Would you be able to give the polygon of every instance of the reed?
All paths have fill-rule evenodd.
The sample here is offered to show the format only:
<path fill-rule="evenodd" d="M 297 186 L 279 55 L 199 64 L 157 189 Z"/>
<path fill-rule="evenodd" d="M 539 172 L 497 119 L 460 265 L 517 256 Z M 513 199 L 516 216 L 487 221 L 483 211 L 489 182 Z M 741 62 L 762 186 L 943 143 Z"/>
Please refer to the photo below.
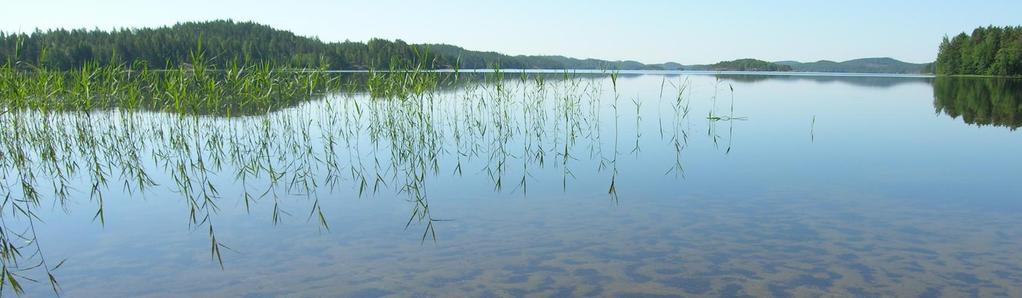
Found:
<path fill-rule="evenodd" d="M 620 80 L 617 72 L 589 77 L 569 72 L 551 75 L 508 72 L 497 67 L 484 75 L 393 69 L 353 75 L 311 70 L 276 69 L 275 65 L 230 63 L 223 70 L 207 67 L 201 47 L 193 51 L 192 64 L 171 69 L 152 69 L 140 62 L 129 65 L 90 65 L 68 72 L 23 69 L 10 62 L 0 67 L 0 193 L 5 199 L 0 205 L 0 289 L 20 293 L 26 280 L 47 276 L 55 292 L 60 292 L 56 277 L 64 262 L 49 263 L 33 230 L 39 205 L 52 202 L 65 207 L 85 202 L 99 225 L 115 215 L 106 205 L 131 197 L 147 195 L 178 200 L 183 224 L 206 235 L 212 265 L 223 268 L 230 265 L 231 236 L 216 229 L 224 226 L 218 214 L 231 206 L 239 206 L 276 224 L 298 218 L 330 231 L 331 197 L 398 197 L 405 201 L 409 210 L 405 229 L 422 228 L 418 241 L 439 241 L 446 219 L 431 201 L 436 196 L 434 178 L 440 175 L 485 175 L 491 179 L 494 191 L 529 192 L 536 180 L 534 173 L 548 168 L 561 176 L 561 188 L 567 190 L 578 166 L 593 161 L 609 181 L 606 194 L 615 202 L 628 193 L 618 168 L 620 127 L 618 118 L 633 114 L 635 121 L 635 154 L 639 154 L 643 100 L 631 98 L 633 109 L 620 106 L 620 87 L 632 80 Z M 659 119 L 661 134 L 672 136 L 668 146 L 677 151 L 676 162 L 671 171 L 682 174 L 681 152 L 687 145 L 686 119 L 689 112 L 688 81 L 670 82 L 677 90 L 670 119 Z M 612 148 L 604 149 L 603 137 L 612 137 Z"/>

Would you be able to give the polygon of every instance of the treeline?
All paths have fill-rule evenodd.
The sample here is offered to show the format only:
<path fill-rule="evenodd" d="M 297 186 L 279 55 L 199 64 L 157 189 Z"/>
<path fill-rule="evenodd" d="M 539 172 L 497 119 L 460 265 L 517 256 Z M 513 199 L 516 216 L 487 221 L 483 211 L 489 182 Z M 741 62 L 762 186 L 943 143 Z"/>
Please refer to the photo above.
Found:
<path fill-rule="evenodd" d="M 983 75 L 1022 76 L 1022 27 L 995 27 L 991 26 L 977 28 L 970 34 L 962 33 L 952 38 L 945 37 L 941 43 L 935 66 L 936 73 L 944 75 Z"/>
<path fill-rule="evenodd" d="M 314 38 L 298 36 L 293 33 L 254 23 L 223 20 L 219 21 L 181 23 L 170 27 L 131 29 L 123 29 L 111 31 L 78 29 L 39 31 L 29 34 L 0 34 L 0 60 L 5 61 L 19 61 L 33 66 L 60 69 L 76 68 L 93 61 L 101 64 L 147 62 L 152 67 L 173 67 L 192 62 L 193 55 L 202 54 L 208 62 L 222 67 L 230 63 L 270 63 L 276 65 L 302 68 L 359 69 L 372 67 L 385 68 L 446 62 L 400 40 L 394 41 L 374 39 L 365 43 L 355 42 L 326 43 Z"/>
<path fill-rule="evenodd" d="M 337 70 L 432 68 L 447 68 L 480 69 L 493 67 L 531 69 L 658 69 L 635 61 L 609 61 L 593 59 L 576 59 L 558 56 L 511 56 L 493 52 L 469 51 L 456 46 L 428 44 L 416 45 L 397 40 L 372 39 L 367 42 L 324 42 L 314 38 L 299 36 L 291 32 L 251 22 L 235 22 L 231 20 L 181 23 L 168 27 L 115 30 L 111 31 L 82 29 L 38 31 L 28 34 L 7 34 L 0 32 L 0 63 L 17 62 L 28 67 L 43 67 L 53 69 L 73 69 L 94 61 L 101 64 L 122 63 L 128 65 L 142 60 L 154 68 L 176 67 L 192 63 L 195 56 L 201 54 L 206 63 L 222 67 L 234 63 L 243 64 L 270 63 L 277 67 L 318 68 Z"/>
<path fill-rule="evenodd" d="M 787 65 L 783 65 L 765 61 L 754 59 L 738 59 L 738 60 L 718 62 L 709 66 L 710 70 L 723 71 L 791 71 L 792 67 Z"/>

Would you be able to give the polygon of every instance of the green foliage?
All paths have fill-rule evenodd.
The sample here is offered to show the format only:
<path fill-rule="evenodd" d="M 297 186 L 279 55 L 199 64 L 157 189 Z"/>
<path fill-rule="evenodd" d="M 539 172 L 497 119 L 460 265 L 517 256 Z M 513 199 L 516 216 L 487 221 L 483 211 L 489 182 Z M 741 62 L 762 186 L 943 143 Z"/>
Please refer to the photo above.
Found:
<path fill-rule="evenodd" d="M 156 110 L 201 114 L 249 114 L 263 112 L 293 105 L 342 87 L 336 74 L 317 71 L 276 71 L 268 64 L 244 67 L 232 66 L 220 71 L 210 71 L 197 59 L 197 66 L 190 68 L 181 67 L 164 71 L 152 71 L 142 66 L 132 69 L 118 65 L 99 66 L 95 63 L 88 63 L 73 71 L 55 71 L 42 68 L 31 71 L 21 71 L 5 65 L 0 66 L 0 109 L 23 110 L 56 110 L 133 109 Z"/>
<path fill-rule="evenodd" d="M 985 75 L 1008 76 L 1022 76 L 1022 26 L 995 27 L 991 26 L 976 28 L 971 35 L 962 33 L 951 38 L 945 37 L 941 42 L 935 68 L 937 74 L 946 75 Z"/>
<path fill-rule="evenodd" d="M 155 68 L 172 68 L 191 63 L 191 52 L 201 45 L 212 66 L 223 67 L 236 61 L 246 65 L 263 63 L 300 68 L 359 69 L 375 68 L 379 69 L 400 68 L 423 64 L 437 60 L 442 60 L 400 40 L 391 41 L 374 39 L 366 43 L 352 42 L 326 43 L 314 38 L 298 36 L 293 33 L 250 22 L 236 22 L 229 20 L 181 23 L 168 27 L 133 29 L 122 29 L 110 31 L 80 29 L 39 31 L 29 34 L 0 34 L 0 61 L 16 61 L 36 67 L 45 67 L 53 69 L 74 69 L 96 60 L 101 65 L 128 63 L 143 60 Z"/>
<path fill-rule="evenodd" d="M 274 225 L 299 212 L 287 207 L 306 208 L 307 219 L 329 230 L 328 218 L 318 198 L 343 187 L 362 196 L 389 190 L 409 203 L 412 210 L 405 227 L 415 224 L 425 225 L 421 238 L 437 240 L 438 224 L 447 220 L 431 216 L 432 183 L 439 174 L 442 162 L 455 158 L 468 164 L 484 163 L 497 188 L 517 169 L 505 165 L 522 164 L 525 169 L 544 166 L 542 161 L 556 154 L 542 144 L 564 144 L 563 182 L 569 180 L 571 153 L 599 149 L 601 84 L 595 82 L 604 75 L 540 74 L 503 75 L 495 73 L 462 75 L 460 83 L 440 81 L 453 74 L 440 72 L 397 71 L 345 74 L 303 71 L 277 71 L 267 64 L 214 71 L 204 68 L 203 51 L 197 47 L 191 68 L 155 71 L 90 63 L 75 71 L 17 70 L 0 63 L 0 173 L 0 297 L 22 293 L 25 283 L 49 280 L 55 296 L 60 293 L 55 273 L 64 261 L 48 263 L 32 224 L 42 222 L 35 210 L 95 204 L 95 220 L 103 225 L 105 213 L 116 216 L 115 208 L 105 209 L 104 196 L 141 197 L 148 192 L 173 192 L 188 215 L 186 222 L 190 231 L 208 230 L 206 248 L 214 266 L 228 267 L 229 235 L 216 234 L 221 208 L 271 204 Z M 267 112 L 319 92 L 330 92 L 330 97 L 309 105 Z M 253 115 L 228 119 L 205 114 L 227 111 L 251 110 Z M 530 172 L 523 170 L 521 188 L 523 192 Z M 454 87 L 452 92 L 440 92 L 439 87 Z M 150 113 L 148 107 L 167 112 Z M 348 93 L 333 92 L 340 86 Z"/>
<path fill-rule="evenodd" d="M 205 22 L 186 22 L 167 27 L 134 29 L 122 29 L 110 31 L 84 29 L 37 31 L 30 34 L 0 34 L 0 63 L 18 64 L 25 68 L 76 69 L 94 61 L 100 65 L 127 64 L 143 60 L 153 68 L 173 68 L 190 64 L 193 50 L 202 45 L 210 67 L 223 68 L 235 62 L 245 65 L 269 63 L 279 67 L 343 70 L 437 68 L 488 69 L 496 65 L 504 69 L 660 69 L 660 65 L 647 65 L 633 61 L 609 61 L 593 59 L 577 59 L 560 56 L 511 56 L 493 52 L 470 51 L 456 46 L 439 44 L 412 45 L 400 40 L 373 39 L 366 42 L 324 42 L 314 38 L 299 36 L 294 33 L 251 22 L 235 22 L 228 19 Z"/>
<path fill-rule="evenodd" d="M 300 71 L 278 70 L 269 63 L 247 66 L 232 63 L 220 70 L 209 70 L 200 54 L 196 54 L 189 66 L 166 70 L 148 70 L 141 61 L 130 67 L 123 65 L 100 65 L 96 62 L 88 63 L 75 70 L 59 71 L 42 68 L 30 70 L 19 70 L 7 64 L 0 64 L 0 116 L 9 111 L 29 110 L 48 111 L 85 111 L 115 109 L 163 111 L 184 114 L 219 115 L 227 116 L 260 114 L 292 106 L 344 90 L 351 92 L 367 91 L 375 98 L 385 98 L 419 94 L 438 87 L 440 82 L 453 75 L 448 73 L 419 71 L 395 71 L 355 74 L 319 71 Z"/>
<path fill-rule="evenodd" d="M 738 59 L 740 60 L 724 61 L 714 64 L 709 67 L 711 70 L 722 71 L 792 71 L 792 66 L 783 65 L 755 59 Z"/>

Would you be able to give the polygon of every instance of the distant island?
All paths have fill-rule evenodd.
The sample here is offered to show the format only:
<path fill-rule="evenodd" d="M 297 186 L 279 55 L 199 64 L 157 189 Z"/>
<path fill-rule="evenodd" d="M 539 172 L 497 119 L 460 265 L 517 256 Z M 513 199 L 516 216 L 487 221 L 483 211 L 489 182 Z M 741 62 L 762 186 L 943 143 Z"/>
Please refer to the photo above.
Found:
<path fill-rule="evenodd" d="M 794 71 L 807 72 L 837 72 L 860 73 L 886 73 L 909 74 L 932 73 L 931 68 L 932 63 L 924 63 L 920 64 L 904 62 L 891 58 L 864 58 L 840 62 L 824 60 L 813 62 L 805 63 L 793 61 L 786 61 L 774 62 L 778 64 L 791 66 Z"/>
<path fill-rule="evenodd" d="M 130 65 L 143 62 L 152 68 L 175 68 L 191 63 L 193 55 L 200 50 L 210 61 L 205 64 L 217 67 L 225 67 L 231 64 L 271 64 L 278 67 L 337 70 L 397 69 L 421 68 L 428 69 L 484 69 L 498 67 L 506 69 L 676 70 L 752 71 L 866 72 L 871 73 L 923 73 L 932 68 L 925 64 L 912 64 L 889 58 L 869 58 L 842 62 L 822 61 L 807 63 L 790 61 L 770 62 L 753 59 L 742 59 L 707 65 L 684 65 L 672 62 L 656 64 L 646 64 L 635 61 L 614 61 L 595 59 L 579 59 L 562 56 L 522 55 L 513 56 L 496 52 L 474 51 L 448 44 L 409 44 L 400 40 L 372 39 L 366 42 L 325 42 L 316 38 L 299 36 L 291 32 L 252 22 L 237 22 L 230 20 L 179 23 L 172 26 L 110 30 L 65 29 L 13 34 L 0 32 L 0 62 L 17 62 L 22 68 L 75 69 L 90 63 Z"/>
<path fill-rule="evenodd" d="M 791 66 L 753 59 L 737 59 L 739 60 L 717 62 L 718 63 L 707 66 L 707 69 L 717 71 L 791 71 L 793 70 Z"/>
<path fill-rule="evenodd" d="M 683 70 L 731 71 L 784 71 L 807 72 L 832 72 L 855 73 L 877 73 L 910 74 L 932 73 L 932 63 L 917 64 L 904 62 L 891 58 L 864 58 L 840 62 L 824 60 L 806 63 L 794 61 L 787 61 L 769 62 L 753 59 L 742 59 L 731 61 L 723 61 L 715 64 L 705 65 L 694 65 L 684 66 Z"/>
<path fill-rule="evenodd" d="M 1004 76 L 1022 76 L 1022 26 L 997 27 L 992 26 L 976 28 L 971 34 L 961 33 L 952 38 L 945 37 L 941 43 L 935 67 L 936 73 L 940 75 L 981 75 Z"/>

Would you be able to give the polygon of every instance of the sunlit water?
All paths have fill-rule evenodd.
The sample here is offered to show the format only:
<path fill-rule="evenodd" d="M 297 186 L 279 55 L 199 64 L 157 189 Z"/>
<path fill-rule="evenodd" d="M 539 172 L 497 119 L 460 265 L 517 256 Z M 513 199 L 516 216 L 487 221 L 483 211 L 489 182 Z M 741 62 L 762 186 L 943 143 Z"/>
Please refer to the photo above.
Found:
<path fill-rule="evenodd" d="M 364 95 L 338 95 L 262 116 L 225 118 L 113 112 L 47 116 L 56 128 L 32 127 L 25 131 L 51 131 L 56 143 L 73 142 L 70 152 L 80 151 L 74 136 L 90 135 L 105 141 L 98 151 L 108 182 L 102 188 L 102 220 L 96 216 L 100 200 L 91 189 L 89 154 L 71 153 L 61 160 L 79 159 L 77 174 L 66 182 L 73 187 L 64 203 L 54 195 L 52 177 L 35 164 L 42 203 L 36 207 L 35 236 L 49 266 L 67 259 L 54 273 L 67 296 L 491 296 L 819 296 L 1022 296 L 1022 182 L 1019 83 L 984 79 L 936 80 L 930 78 L 627 74 L 615 79 L 603 76 L 522 81 L 511 75 L 502 83 L 468 83 L 407 100 L 373 100 Z M 41 282 L 24 284 L 30 296 L 54 295 L 39 268 L 24 274 Z M 4 193 L 23 197 L 16 167 L 7 161 Z M 121 172 L 135 160 L 155 184 L 139 191 L 137 180 Z M 223 270 L 211 252 L 210 224 L 221 247 Z M 4 214 L 11 229 L 26 230 L 26 220 Z M 44 116 L 23 112 L 18 121 L 39 124 Z M 42 152 L 39 139 L 26 152 Z"/>

